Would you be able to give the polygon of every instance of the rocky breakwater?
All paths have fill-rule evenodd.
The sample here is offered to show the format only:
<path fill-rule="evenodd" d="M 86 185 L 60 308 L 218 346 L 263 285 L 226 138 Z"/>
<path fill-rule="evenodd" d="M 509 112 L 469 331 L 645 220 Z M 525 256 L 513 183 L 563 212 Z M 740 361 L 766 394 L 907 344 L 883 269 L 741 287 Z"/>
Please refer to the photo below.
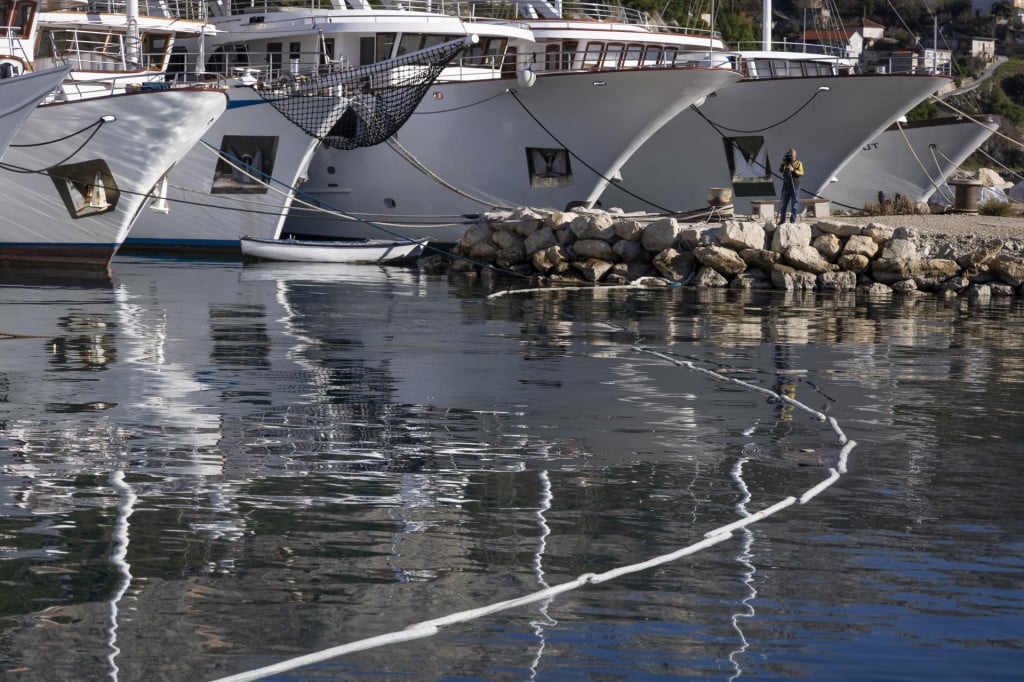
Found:
<path fill-rule="evenodd" d="M 879 223 L 858 225 L 831 219 L 791 224 L 732 219 L 719 223 L 683 224 L 671 217 L 647 219 L 596 210 L 569 212 L 523 209 L 512 212 L 492 212 L 468 229 L 453 252 L 470 260 L 453 261 L 450 272 L 474 277 L 490 267 L 535 279 L 542 284 L 627 284 L 654 279 L 691 286 L 754 289 L 860 291 L 875 294 L 929 292 L 948 297 L 963 295 L 982 300 L 993 296 L 1021 296 L 1024 283 L 1024 244 L 1016 240 L 950 239 L 923 234 L 915 227 L 893 227 Z"/>

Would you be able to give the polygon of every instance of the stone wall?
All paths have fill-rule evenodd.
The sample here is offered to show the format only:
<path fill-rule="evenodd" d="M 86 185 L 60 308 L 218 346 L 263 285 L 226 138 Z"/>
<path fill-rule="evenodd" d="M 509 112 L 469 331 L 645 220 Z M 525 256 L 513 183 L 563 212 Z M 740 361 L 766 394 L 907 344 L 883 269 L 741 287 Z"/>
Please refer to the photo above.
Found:
<path fill-rule="evenodd" d="M 945 296 L 967 295 L 973 298 L 1022 295 L 1024 283 L 1024 254 L 1021 243 L 977 240 L 944 243 L 922 237 L 916 229 L 872 223 L 862 227 L 833 218 L 810 223 L 782 224 L 736 219 L 718 223 L 681 223 L 670 217 L 644 219 L 596 210 L 567 212 L 522 209 L 512 212 L 492 212 L 468 229 L 452 253 L 465 257 L 452 263 L 450 272 L 471 275 L 488 266 L 553 285 L 579 282 L 625 284 L 652 277 L 691 286 L 794 290 L 866 290 L 877 293 L 930 291 Z"/>

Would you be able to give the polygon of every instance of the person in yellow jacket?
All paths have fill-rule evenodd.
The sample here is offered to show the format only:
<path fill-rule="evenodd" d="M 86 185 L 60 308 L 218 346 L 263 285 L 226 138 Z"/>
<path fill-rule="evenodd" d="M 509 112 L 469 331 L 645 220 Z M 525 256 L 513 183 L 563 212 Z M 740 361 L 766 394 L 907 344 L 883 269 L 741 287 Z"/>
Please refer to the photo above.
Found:
<path fill-rule="evenodd" d="M 802 162 L 797 159 L 797 153 L 795 149 L 790 149 L 785 155 L 779 170 L 783 180 L 781 195 L 780 216 L 780 224 L 785 223 L 786 219 L 787 208 L 790 207 L 790 222 L 795 223 L 799 205 L 800 181 L 804 173 Z"/>

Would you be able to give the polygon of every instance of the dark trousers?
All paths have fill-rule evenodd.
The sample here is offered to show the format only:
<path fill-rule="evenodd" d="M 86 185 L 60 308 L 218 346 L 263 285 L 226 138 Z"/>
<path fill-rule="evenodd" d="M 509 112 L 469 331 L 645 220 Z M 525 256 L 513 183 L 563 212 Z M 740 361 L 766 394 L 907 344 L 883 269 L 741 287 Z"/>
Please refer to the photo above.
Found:
<path fill-rule="evenodd" d="M 780 215 L 780 222 L 785 222 L 786 219 L 787 207 L 790 207 L 790 222 L 795 222 L 799 206 L 798 200 L 799 192 L 799 188 L 788 184 L 783 185 L 781 194 Z"/>

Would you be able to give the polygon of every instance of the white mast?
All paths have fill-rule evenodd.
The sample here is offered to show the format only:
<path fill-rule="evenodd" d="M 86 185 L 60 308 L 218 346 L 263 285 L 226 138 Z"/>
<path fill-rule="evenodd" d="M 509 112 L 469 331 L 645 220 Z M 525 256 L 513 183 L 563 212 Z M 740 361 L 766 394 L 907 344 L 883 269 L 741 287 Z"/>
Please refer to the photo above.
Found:
<path fill-rule="evenodd" d="M 140 64 L 140 37 L 137 18 L 138 16 L 138 0 L 127 0 L 126 9 L 127 32 L 125 50 L 125 58 L 131 64 Z"/>
<path fill-rule="evenodd" d="M 771 35 L 772 13 L 772 4 L 771 0 L 763 0 L 762 21 L 762 49 L 766 51 L 771 51 Z"/>

